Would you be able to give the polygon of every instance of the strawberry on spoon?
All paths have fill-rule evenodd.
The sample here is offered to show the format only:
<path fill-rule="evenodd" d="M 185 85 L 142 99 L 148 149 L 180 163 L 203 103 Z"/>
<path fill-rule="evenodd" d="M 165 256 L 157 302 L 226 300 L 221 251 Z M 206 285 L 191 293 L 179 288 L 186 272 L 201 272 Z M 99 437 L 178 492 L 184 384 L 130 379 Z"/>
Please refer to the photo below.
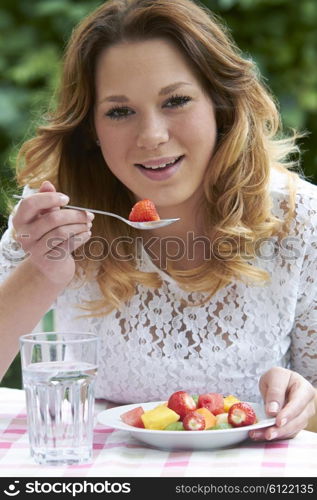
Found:
<path fill-rule="evenodd" d="M 128 218 L 130 221 L 137 222 L 159 221 L 160 219 L 155 206 L 151 200 L 147 199 L 144 199 L 139 201 L 133 206 Z"/>

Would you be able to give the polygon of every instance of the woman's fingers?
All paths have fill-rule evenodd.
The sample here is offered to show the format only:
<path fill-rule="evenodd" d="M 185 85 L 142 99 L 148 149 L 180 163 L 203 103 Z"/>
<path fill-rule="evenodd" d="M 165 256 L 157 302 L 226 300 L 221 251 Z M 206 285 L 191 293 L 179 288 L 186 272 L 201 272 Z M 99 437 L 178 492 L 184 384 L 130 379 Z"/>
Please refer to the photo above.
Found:
<path fill-rule="evenodd" d="M 54 185 L 49 181 L 44 181 L 41 185 L 39 191 L 39 192 L 43 193 L 44 192 L 56 192 L 56 189 Z M 44 209 L 40 211 L 40 215 L 42 215 L 46 213 L 56 211 L 58 211 L 62 208 L 59 206 L 57 207 L 50 208 L 48 209 Z"/>
<path fill-rule="evenodd" d="M 66 255 L 74 251 L 89 240 L 91 236 L 91 231 L 85 231 L 76 235 L 70 236 L 68 240 L 61 243 L 54 248 L 46 254 L 47 259 L 56 260 L 60 256 Z"/>
<path fill-rule="evenodd" d="M 283 407 L 285 402 L 285 399 L 290 378 L 290 371 L 283 368 L 278 367 L 274 367 L 263 375 L 260 379 L 259 386 L 264 402 L 266 412 L 268 416 L 276 416 Z"/>
<path fill-rule="evenodd" d="M 57 193 L 53 184 L 47 181 L 42 183 L 39 192 L 22 200 L 17 207 L 13 220 L 13 226 L 16 234 L 15 238 L 20 243 L 27 256 L 46 277 L 53 282 L 66 284 L 70 282 L 74 275 L 75 269 L 75 263 L 72 252 L 89 240 L 91 236 L 90 226 L 95 214 L 71 209 L 60 209 L 69 202 L 69 198 L 61 193 Z"/>
<path fill-rule="evenodd" d="M 302 413 L 309 403 L 314 400 L 315 392 L 311 384 L 298 374 L 286 369 L 278 367 L 274 367 L 261 377 L 260 382 L 260 388 L 264 401 L 266 411 L 268 415 L 277 417 L 277 426 L 283 425 L 289 420 Z"/>
<path fill-rule="evenodd" d="M 274 367 L 264 374 L 260 380 L 260 388 L 264 401 L 267 414 L 271 416 L 276 416 L 275 426 L 250 432 L 250 438 L 257 440 L 285 439 L 295 435 L 307 425 L 309 419 L 314 413 L 314 403 L 315 391 L 310 383 L 297 373 L 280 367 Z"/>
<path fill-rule="evenodd" d="M 305 410 L 309 419 L 314 413 L 314 403 L 315 391 L 309 382 L 299 375 L 291 372 L 290 380 L 288 388 L 287 398 L 287 402 L 277 416 L 277 426 L 280 426 L 302 414 Z"/>
<path fill-rule="evenodd" d="M 19 205 L 15 214 L 12 220 L 14 228 L 17 230 L 17 228 L 22 227 L 30 223 L 36 219 L 39 215 L 41 211 L 54 208 L 59 207 L 66 205 L 69 201 L 69 197 L 61 193 L 53 192 L 38 192 L 20 201 Z"/>
<path fill-rule="evenodd" d="M 306 427 L 310 415 L 310 411 L 307 407 L 304 411 L 281 426 L 274 425 L 274 426 L 263 429 L 259 429 L 255 431 L 250 431 L 249 436 L 250 434 L 251 439 L 258 440 L 272 440 L 285 439 L 293 437 L 304 428 Z"/>
<path fill-rule="evenodd" d="M 56 193 L 56 189 L 55 187 L 50 181 L 46 180 L 44 181 L 43 181 L 40 187 L 39 191 L 42 192 L 55 191 Z"/>
<path fill-rule="evenodd" d="M 16 235 L 16 240 L 20 242 L 26 252 L 30 249 L 30 247 L 46 235 L 49 237 L 51 232 L 56 229 L 60 229 L 60 237 L 64 239 L 68 238 L 68 233 L 66 238 L 64 238 L 64 227 L 68 225 L 79 224 L 86 224 L 89 231 L 94 214 L 81 211 L 68 209 L 66 210 L 61 210 L 57 209 L 46 213 L 43 215 L 39 216 L 37 220 L 27 225 L 22 226 L 20 229 L 20 234 Z"/>
<path fill-rule="evenodd" d="M 58 247 L 65 242 L 67 243 L 70 239 L 75 240 L 77 244 L 76 238 L 83 233 L 90 232 L 86 222 L 81 224 L 71 224 L 59 227 L 47 233 L 41 238 L 33 244 L 29 251 L 31 258 L 37 258 L 45 255 L 50 253 L 54 248 Z M 61 260 L 70 254 L 74 250 L 69 250 L 66 244 L 63 248 L 67 249 L 67 253 L 64 252 L 60 253 L 60 258 L 54 258 L 57 260 Z"/>

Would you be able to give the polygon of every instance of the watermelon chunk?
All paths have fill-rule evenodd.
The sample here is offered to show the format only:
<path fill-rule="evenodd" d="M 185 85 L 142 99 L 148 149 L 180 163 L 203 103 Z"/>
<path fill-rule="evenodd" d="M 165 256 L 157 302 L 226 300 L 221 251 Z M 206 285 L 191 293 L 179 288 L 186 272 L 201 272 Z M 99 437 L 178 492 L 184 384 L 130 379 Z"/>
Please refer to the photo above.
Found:
<path fill-rule="evenodd" d="M 123 422 L 127 424 L 135 427 L 144 428 L 144 425 L 141 416 L 144 412 L 143 408 L 140 406 L 126 412 L 121 415 L 120 417 Z"/>
<path fill-rule="evenodd" d="M 203 407 L 208 409 L 213 415 L 217 415 L 221 413 L 224 413 L 224 399 L 222 394 L 216 393 L 205 393 L 207 394 L 203 394 L 199 395 L 198 402 L 198 408 L 202 408 Z"/>

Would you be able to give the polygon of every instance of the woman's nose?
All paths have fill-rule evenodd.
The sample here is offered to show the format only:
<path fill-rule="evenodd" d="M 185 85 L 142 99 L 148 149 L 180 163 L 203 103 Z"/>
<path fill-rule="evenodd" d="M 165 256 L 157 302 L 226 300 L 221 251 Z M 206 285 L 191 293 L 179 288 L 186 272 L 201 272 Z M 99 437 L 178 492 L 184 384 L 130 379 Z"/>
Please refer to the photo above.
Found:
<path fill-rule="evenodd" d="M 144 149 L 156 149 L 160 145 L 168 141 L 169 137 L 169 132 L 168 127 L 164 119 L 157 117 L 151 117 L 143 120 L 139 125 L 138 135 L 137 140 L 137 147 Z"/>

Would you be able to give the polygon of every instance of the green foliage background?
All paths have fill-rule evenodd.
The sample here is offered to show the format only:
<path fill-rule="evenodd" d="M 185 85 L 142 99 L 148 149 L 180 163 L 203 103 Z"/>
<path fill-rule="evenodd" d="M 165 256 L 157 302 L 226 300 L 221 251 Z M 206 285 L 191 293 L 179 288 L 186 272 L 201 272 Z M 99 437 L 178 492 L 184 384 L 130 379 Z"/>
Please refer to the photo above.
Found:
<path fill-rule="evenodd" d="M 73 28 L 85 15 L 103 2 L 92 0 L 1 0 L 0 11 L 0 235 L 7 223 L 7 203 L 16 188 L 14 177 L 14 158 L 19 145 L 33 133 L 37 121 L 46 110 L 57 82 L 64 47 Z M 303 151 L 302 168 L 308 179 L 317 184 L 317 66 L 316 62 L 317 46 L 317 0 L 203 0 L 202 3 L 218 14 L 229 28 L 236 42 L 246 55 L 256 61 L 265 80 L 278 100 L 285 128 L 293 128 L 310 132 L 309 136 L 302 140 L 301 145 Z M 14 387 L 20 385 L 19 367 L 16 359 L 1 384 Z"/>

